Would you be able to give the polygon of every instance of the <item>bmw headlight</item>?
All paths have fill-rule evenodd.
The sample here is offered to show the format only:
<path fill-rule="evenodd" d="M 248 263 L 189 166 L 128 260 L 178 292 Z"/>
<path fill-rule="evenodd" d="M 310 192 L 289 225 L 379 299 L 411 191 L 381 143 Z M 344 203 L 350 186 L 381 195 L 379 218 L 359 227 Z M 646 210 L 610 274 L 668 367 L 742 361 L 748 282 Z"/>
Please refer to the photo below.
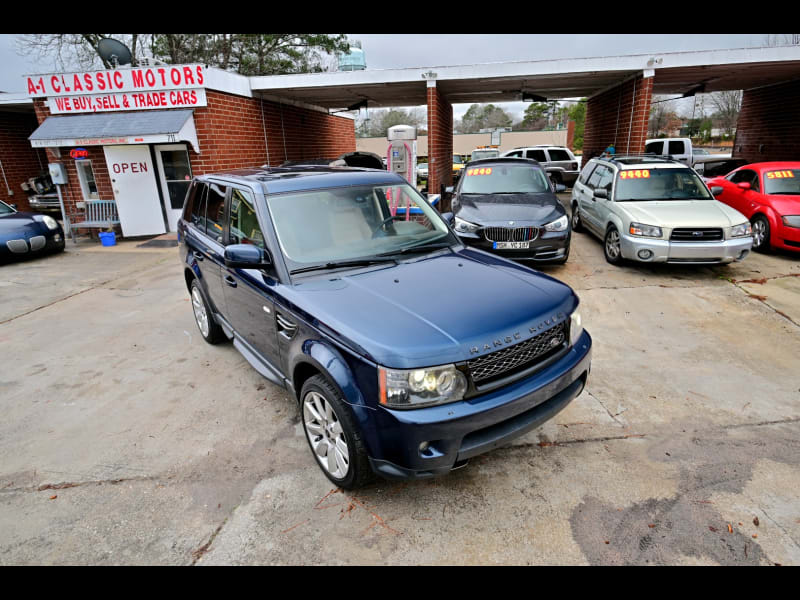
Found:
<path fill-rule="evenodd" d="M 629 227 L 629 233 L 632 235 L 658 238 L 662 237 L 662 231 L 660 227 L 638 223 L 632 222 Z"/>
<path fill-rule="evenodd" d="M 55 230 L 58 228 L 58 224 L 56 220 L 51 217 L 47 215 L 34 215 L 34 220 L 44 223 L 50 230 Z"/>
<path fill-rule="evenodd" d="M 782 219 L 783 222 L 787 227 L 800 228 L 800 215 L 789 215 L 787 216 L 783 216 Z"/>
<path fill-rule="evenodd" d="M 558 219 L 544 225 L 544 228 L 546 231 L 555 232 L 565 231 L 568 227 L 569 221 L 566 214 Z"/>
<path fill-rule="evenodd" d="M 748 236 L 752 235 L 752 227 L 750 222 L 746 222 L 732 227 L 731 230 L 730 237 L 739 237 Z"/>
<path fill-rule="evenodd" d="M 574 345 L 580 337 L 583 331 L 582 320 L 580 313 L 576 309 L 570 316 L 570 346 L 574 346 Z"/>
<path fill-rule="evenodd" d="M 441 404 L 457 401 L 463 398 L 467 388 L 467 381 L 465 375 L 451 364 L 441 366 L 409 370 L 397 370 L 380 367 L 378 375 L 379 379 L 379 403 L 389 408 L 416 408 Z"/>
<path fill-rule="evenodd" d="M 463 220 L 456 216 L 455 219 L 455 231 L 462 233 L 474 233 L 480 226 L 476 224 Z"/>

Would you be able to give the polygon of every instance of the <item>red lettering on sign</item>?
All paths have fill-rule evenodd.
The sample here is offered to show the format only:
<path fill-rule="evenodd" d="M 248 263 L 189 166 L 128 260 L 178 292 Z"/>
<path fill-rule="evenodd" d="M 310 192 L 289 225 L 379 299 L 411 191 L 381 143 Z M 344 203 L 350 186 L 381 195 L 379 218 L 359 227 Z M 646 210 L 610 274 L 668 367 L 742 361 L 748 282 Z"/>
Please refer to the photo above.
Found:
<path fill-rule="evenodd" d="M 98 72 L 96 75 L 96 79 L 98 84 L 98 89 L 102 90 L 106 90 L 106 85 L 105 81 L 102 76 L 102 73 Z"/>
<path fill-rule="evenodd" d="M 58 77 L 54 75 L 54 76 L 51 77 L 51 86 L 53 90 L 57 93 L 58 93 L 62 90 L 61 89 L 58 83 Z"/>
<path fill-rule="evenodd" d="M 186 84 L 194 84 L 194 78 L 192 72 L 191 67 L 185 66 L 183 70 L 184 77 Z"/>
<path fill-rule="evenodd" d="M 166 85 L 166 77 L 165 75 L 166 71 L 164 68 L 160 68 L 157 70 L 160 75 L 161 75 L 162 85 Z"/>
<path fill-rule="evenodd" d="M 114 83 L 117 89 L 122 89 L 124 85 L 122 74 L 120 71 L 115 71 L 113 75 Z"/>
<path fill-rule="evenodd" d="M 204 81 L 203 69 L 201 65 L 196 66 L 197 76 L 197 81 L 198 85 L 203 85 Z"/>
<path fill-rule="evenodd" d="M 79 75 L 75 74 L 73 78 L 73 88 L 77 91 L 83 91 L 83 86 L 82 88 L 81 82 L 79 78 Z"/>
<path fill-rule="evenodd" d="M 146 82 L 149 87 L 154 87 L 155 85 L 155 76 L 152 70 L 148 69 L 145 73 L 145 78 Z"/>
<path fill-rule="evenodd" d="M 181 83 L 181 72 L 180 70 L 176 68 L 172 68 L 170 71 L 170 77 L 172 81 L 173 84 L 178 85 Z"/>
<path fill-rule="evenodd" d="M 141 70 L 132 70 L 131 72 L 133 85 L 136 89 L 144 86 L 143 74 Z"/>
<path fill-rule="evenodd" d="M 86 87 L 87 91 L 92 91 L 94 86 L 91 77 L 91 75 L 87 73 L 88 74 L 84 74 L 84 80 Z"/>

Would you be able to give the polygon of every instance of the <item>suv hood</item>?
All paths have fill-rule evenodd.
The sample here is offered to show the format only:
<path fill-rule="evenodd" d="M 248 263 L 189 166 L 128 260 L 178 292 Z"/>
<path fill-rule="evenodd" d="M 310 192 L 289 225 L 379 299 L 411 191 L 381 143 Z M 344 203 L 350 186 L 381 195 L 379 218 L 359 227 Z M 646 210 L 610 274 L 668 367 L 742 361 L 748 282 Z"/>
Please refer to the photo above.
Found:
<path fill-rule="evenodd" d="M 506 260 L 476 250 L 466 249 L 456 252 L 446 251 L 366 271 L 330 274 L 299 282 L 285 290 L 285 295 L 304 319 L 366 358 L 386 367 L 399 368 L 414 368 L 459 362 L 487 354 L 533 337 L 554 324 L 566 320 L 579 303 L 577 297 L 568 286 L 552 278 Z"/>
<path fill-rule="evenodd" d="M 616 206 L 628 213 L 632 221 L 645 224 L 669 228 L 684 227 L 730 227 L 747 221 L 746 217 L 734 209 L 723 203 L 715 200 L 664 200 L 666 201 L 620 202 Z"/>
<path fill-rule="evenodd" d="M 454 214 L 467 221 L 478 224 L 485 224 L 503 221 L 528 222 L 539 226 L 557 219 L 567 213 L 555 196 L 551 193 L 522 193 L 513 194 L 459 195 L 458 200 L 458 208 Z"/>

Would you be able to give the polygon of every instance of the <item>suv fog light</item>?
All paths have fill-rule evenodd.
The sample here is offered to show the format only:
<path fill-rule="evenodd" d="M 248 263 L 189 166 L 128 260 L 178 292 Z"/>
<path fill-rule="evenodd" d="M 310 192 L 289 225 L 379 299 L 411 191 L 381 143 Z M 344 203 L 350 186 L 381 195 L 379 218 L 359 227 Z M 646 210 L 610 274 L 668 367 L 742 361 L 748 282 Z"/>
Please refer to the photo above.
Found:
<path fill-rule="evenodd" d="M 643 249 L 638 251 L 638 255 L 640 259 L 646 260 L 650 259 L 653 255 L 652 251 L 648 249 Z"/>

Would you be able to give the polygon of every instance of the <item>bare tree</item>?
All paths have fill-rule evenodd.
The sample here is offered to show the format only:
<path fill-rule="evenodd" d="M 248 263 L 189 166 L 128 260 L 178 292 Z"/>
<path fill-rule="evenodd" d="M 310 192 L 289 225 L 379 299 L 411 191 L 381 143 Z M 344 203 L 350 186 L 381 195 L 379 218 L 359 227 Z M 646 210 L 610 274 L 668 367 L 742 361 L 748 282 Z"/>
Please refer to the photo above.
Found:
<path fill-rule="evenodd" d="M 711 103 L 716 109 L 715 117 L 719 120 L 720 125 L 727 135 L 732 135 L 737 123 L 742 101 L 742 90 L 729 90 L 717 92 L 710 94 Z"/>

